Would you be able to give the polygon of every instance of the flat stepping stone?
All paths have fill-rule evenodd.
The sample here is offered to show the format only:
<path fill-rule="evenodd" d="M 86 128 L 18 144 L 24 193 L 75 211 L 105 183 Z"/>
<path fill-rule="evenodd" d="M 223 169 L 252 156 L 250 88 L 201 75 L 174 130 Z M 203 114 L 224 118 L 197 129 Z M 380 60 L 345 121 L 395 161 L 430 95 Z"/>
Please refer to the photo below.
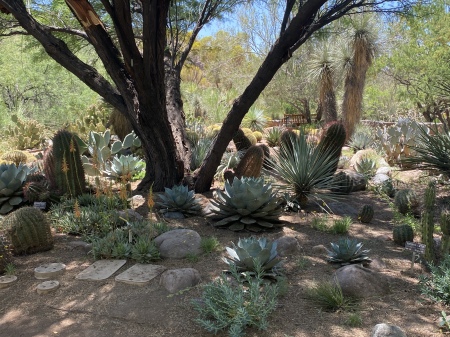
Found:
<path fill-rule="evenodd" d="M 66 268 L 66 265 L 62 263 L 49 263 L 40 266 L 34 269 L 35 278 L 38 279 L 48 279 L 53 278 L 62 274 L 63 274 Z"/>
<path fill-rule="evenodd" d="M 50 281 L 45 281 L 39 284 L 36 289 L 38 294 L 44 294 L 52 292 L 56 290 L 60 287 L 60 283 L 58 281 L 54 280 L 48 280 Z"/>
<path fill-rule="evenodd" d="M 146 285 L 151 280 L 156 277 L 160 274 L 166 269 L 164 266 L 147 264 L 136 264 L 120 274 L 115 277 L 116 281 L 134 285 Z"/>
<path fill-rule="evenodd" d="M 17 282 L 17 276 L 13 275 L 6 275 L 0 277 L 0 289 L 6 288 Z"/>
<path fill-rule="evenodd" d="M 100 260 L 95 262 L 90 266 L 76 276 L 76 279 L 87 280 L 103 280 L 108 278 L 112 275 L 126 263 L 126 260 Z"/>

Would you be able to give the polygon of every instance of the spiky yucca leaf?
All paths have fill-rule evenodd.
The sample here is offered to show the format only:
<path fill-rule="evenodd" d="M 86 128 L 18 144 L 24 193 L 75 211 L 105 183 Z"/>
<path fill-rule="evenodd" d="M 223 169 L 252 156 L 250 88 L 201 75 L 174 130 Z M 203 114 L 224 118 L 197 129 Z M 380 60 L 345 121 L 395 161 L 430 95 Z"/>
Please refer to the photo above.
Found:
<path fill-rule="evenodd" d="M 336 243 L 331 243 L 331 250 L 327 250 L 327 261 L 331 263 L 340 263 L 341 265 L 358 263 L 369 262 L 371 261 L 367 255 L 370 250 L 363 250 L 362 248 L 363 244 L 355 239 L 346 238 L 342 238 Z"/>
<path fill-rule="evenodd" d="M 189 191 L 187 186 L 179 185 L 175 185 L 172 189 L 166 188 L 164 194 L 159 194 L 160 201 L 157 201 L 156 204 L 160 209 L 160 213 L 172 212 L 177 211 L 182 213 L 185 215 L 197 215 L 201 213 L 202 208 L 199 202 L 199 199 L 196 199 L 194 195 L 194 191 Z"/>
<path fill-rule="evenodd" d="M 224 262 L 231 266 L 235 266 L 238 272 L 257 272 L 258 269 L 265 272 L 269 272 L 281 263 L 281 259 L 278 255 L 277 250 L 277 242 L 268 242 L 266 238 L 262 238 L 258 239 L 253 237 L 248 238 L 239 239 L 237 246 L 232 242 L 233 247 L 226 247 L 229 257 L 230 258 L 223 258 Z"/>
<path fill-rule="evenodd" d="M 280 202 L 273 192 L 271 184 L 264 184 L 264 179 L 260 177 L 258 178 L 243 177 L 239 179 L 235 177 L 231 185 L 227 180 L 225 183 L 225 192 L 218 190 L 215 192 L 214 199 L 210 201 L 213 206 L 211 210 L 213 214 L 213 219 L 221 220 L 212 225 L 219 227 L 225 227 L 236 231 L 246 229 L 253 231 L 259 231 L 272 228 L 280 227 L 281 222 L 278 218 L 281 211 L 281 206 Z"/>

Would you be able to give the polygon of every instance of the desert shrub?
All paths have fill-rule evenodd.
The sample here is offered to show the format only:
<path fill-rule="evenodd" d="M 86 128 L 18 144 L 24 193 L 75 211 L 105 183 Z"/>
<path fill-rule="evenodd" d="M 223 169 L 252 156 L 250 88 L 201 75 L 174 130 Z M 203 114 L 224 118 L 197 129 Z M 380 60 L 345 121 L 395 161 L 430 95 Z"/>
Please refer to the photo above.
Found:
<path fill-rule="evenodd" d="M 334 282 L 321 282 L 308 289 L 307 294 L 309 299 L 316 304 L 326 311 L 349 310 L 353 309 L 355 305 L 355 300 L 351 298 L 344 296 L 341 288 L 338 283 Z"/>
<path fill-rule="evenodd" d="M 450 255 L 447 255 L 440 263 L 439 265 L 430 264 L 430 275 L 421 275 L 419 278 L 419 286 L 422 293 L 434 301 L 443 303 L 446 305 L 450 305 Z"/>

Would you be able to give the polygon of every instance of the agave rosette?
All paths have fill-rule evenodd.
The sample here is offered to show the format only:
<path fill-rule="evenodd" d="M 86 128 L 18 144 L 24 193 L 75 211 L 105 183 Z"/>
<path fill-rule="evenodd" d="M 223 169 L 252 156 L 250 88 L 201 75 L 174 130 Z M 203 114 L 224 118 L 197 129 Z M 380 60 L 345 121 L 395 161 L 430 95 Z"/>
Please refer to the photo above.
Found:
<path fill-rule="evenodd" d="M 214 199 L 210 201 L 213 206 L 211 210 L 214 214 L 213 219 L 220 220 L 213 224 L 215 227 L 226 227 L 231 230 L 237 231 L 247 229 L 251 231 L 260 231 L 264 229 L 271 229 L 281 227 L 283 223 L 278 219 L 282 209 L 280 201 L 272 190 L 271 184 L 264 184 L 263 178 L 243 177 L 239 180 L 236 176 L 231 184 L 226 180 L 224 192 L 218 190 L 215 192 Z"/>
<path fill-rule="evenodd" d="M 371 261 L 367 254 L 371 251 L 363 248 L 363 243 L 356 240 L 357 239 L 342 238 L 336 243 L 331 243 L 331 250 L 327 250 L 327 261 L 331 263 L 338 263 L 342 265 L 360 263 L 367 263 Z"/>
<path fill-rule="evenodd" d="M 160 201 L 157 201 L 156 204 L 160 209 L 160 213 L 173 212 L 180 212 L 186 215 L 197 215 L 201 213 L 202 207 L 198 199 L 195 198 L 193 190 L 189 191 L 188 187 L 183 185 L 176 185 L 171 189 L 166 187 L 164 193 L 159 195 Z"/>
<path fill-rule="evenodd" d="M 276 241 L 272 242 L 268 242 L 266 238 L 257 239 L 253 237 L 248 238 L 239 239 L 237 246 L 232 242 L 233 247 L 226 247 L 229 258 L 224 257 L 223 261 L 229 265 L 235 267 L 237 272 L 257 272 L 258 270 L 264 272 L 270 272 L 282 262 L 281 258 L 277 252 L 277 245 Z"/>
<path fill-rule="evenodd" d="M 13 210 L 14 206 L 19 205 L 23 200 L 23 194 L 22 187 L 28 175 L 32 173 L 37 169 L 33 168 L 29 168 L 28 166 L 21 164 L 18 167 L 14 164 L 2 164 L 0 167 L 0 214 L 5 214 Z"/>

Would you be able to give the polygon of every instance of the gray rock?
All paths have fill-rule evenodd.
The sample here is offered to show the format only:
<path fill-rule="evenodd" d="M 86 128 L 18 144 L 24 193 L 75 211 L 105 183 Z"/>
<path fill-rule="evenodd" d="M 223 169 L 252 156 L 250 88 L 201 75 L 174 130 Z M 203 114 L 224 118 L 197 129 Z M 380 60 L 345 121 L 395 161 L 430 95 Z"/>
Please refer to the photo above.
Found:
<path fill-rule="evenodd" d="M 82 241 L 72 241 L 67 243 L 67 246 L 72 247 L 70 248 L 75 249 L 83 251 L 86 253 L 90 252 L 92 248 L 92 244 Z"/>
<path fill-rule="evenodd" d="M 315 254 L 327 254 L 327 250 L 325 246 L 323 245 L 317 245 L 312 247 L 312 252 Z"/>
<path fill-rule="evenodd" d="M 176 229 L 164 233 L 157 237 L 153 240 L 159 249 L 161 257 L 166 258 L 184 258 L 189 255 L 199 255 L 201 252 L 201 238 L 199 234 L 195 231 L 188 229 Z"/>
<path fill-rule="evenodd" d="M 357 216 L 359 212 L 358 211 L 357 209 L 352 206 L 348 203 L 344 202 L 329 202 L 327 205 L 335 215 L 346 216 Z"/>
<path fill-rule="evenodd" d="M 368 266 L 369 269 L 376 271 L 381 271 L 385 269 L 386 269 L 386 265 L 384 261 L 380 258 L 374 258 L 370 264 Z"/>
<path fill-rule="evenodd" d="M 118 213 L 119 217 L 127 220 L 128 221 L 134 221 L 143 219 L 143 216 L 132 209 L 126 209 L 128 210 L 124 210 L 118 211 Z"/>
<path fill-rule="evenodd" d="M 171 293 L 174 293 L 196 285 L 201 281 L 200 273 L 196 269 L 190 268 L 184 268 L 182 269 L 168 270 L 164 272 L 161 276 L 160 280 L 160 284 Z"/>
<path fill-rule="evenodd" d="M 349 177 L 352 183 L 351 190 L 351 192 L 362 191 L 366 189 L 367 181 L 366 177 L 364 175 L 357 172 L 353 170 L 348 169 L 338 172 L 333 178 L 334 180 L 338 180 L 338 181 L 344 177 L 342 175 Z"/>
<path fill-rule="evenodd" d="M 131 205 L 133 209 L 135 209 L 141 206 L 146 203 L 146 199 L 141 195 L 133 195 L 131 199 Z"/>
<path fill-rule="evenodd" d="M 375 185 L 380 185 L 386 181 L 390 179 L 390 178 L 387 174 L 381 173 L 377 173 L 371 180 L 371 182 Z"/>
<path fill-rule="evenodd" d="M 385 295 L 389 293 L 389 284 L 386 277 L 380 273 L 356 264 L 348 265 L 341 268 L 336 271 L 334 276 L 335 280 L 340 286 L 344 295 L 357 298 L 367 298 L 369 297 Z"/>
<path fill-rule="evenodd" d="M 286 256 L 295 254 L 299 252 L 300 250 L 300 246 L 296 238 L 294 237 L 293 237 L 284 236 L 276 240 L 277 244 L 277 251 L 280 256 Z"/>
<path fill-rule="evenodd" d="M 390 325 L 383 323 L 382 323 L 375 325 L 375 326 L 372 330 L 370 337 L 407 337 L 406 333 L 399 327 L 394 325 Z"/>
<path fill-rule="evenodd" d="M 376 172 L 376 174 L 382 174 L 389 175 L 392 169 L 391 167 L 387 166 L 382 166 L 384 167 L 379 167 Z"/>

